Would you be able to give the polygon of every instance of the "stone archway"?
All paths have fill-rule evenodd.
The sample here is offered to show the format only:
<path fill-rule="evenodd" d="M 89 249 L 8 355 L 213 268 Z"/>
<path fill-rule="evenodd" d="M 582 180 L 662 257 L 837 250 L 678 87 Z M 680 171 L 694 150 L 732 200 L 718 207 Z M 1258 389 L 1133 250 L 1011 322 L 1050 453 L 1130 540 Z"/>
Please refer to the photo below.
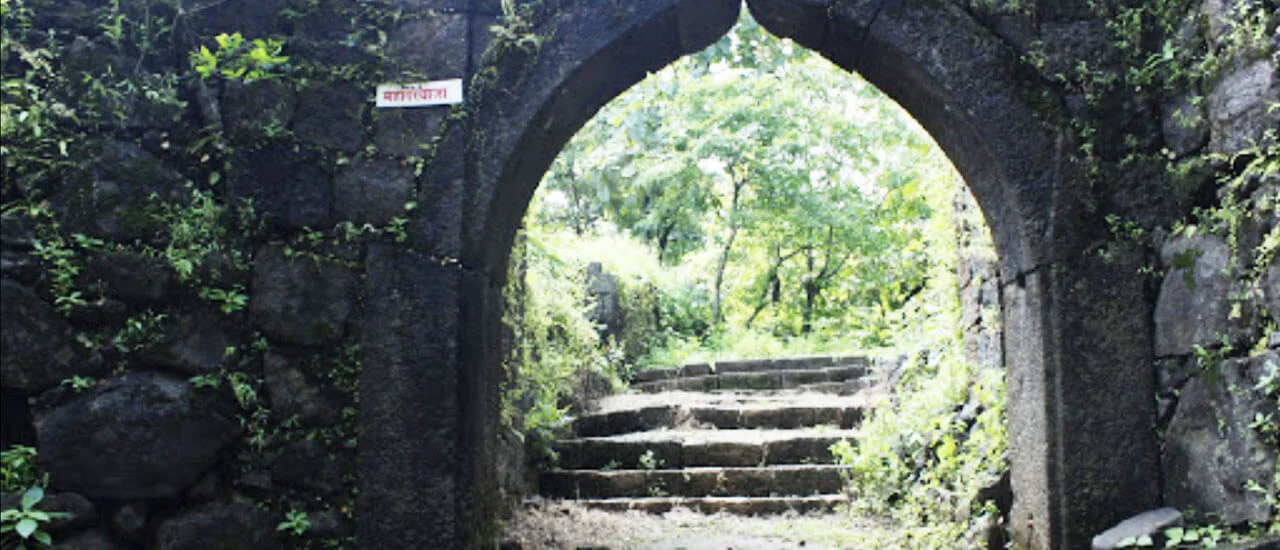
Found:
<path fill-rule="evenodd" d="M 1062 122 L 1051 118 L 1060 97 L 1033 76 L 1019 73 L 1017 55 L 959 7 L 942 2 L 865 0 L 833 3 L 816 0 L 751 0 L 748 4 L 763 26 L 862 74 L 904 106 L 932 134 L 964 176 L 981 205 L 996 240 L 1004 282 L 1004 321 L 1015 504 L 1012 529 L 1020 545 L 1036 548 L 1077 548 L 1108 524 L 1159 503 L 1158 452 L 1155 436 L 1149 310 L 1134 258 L 1089 255 L 1090 245 L 1107 236 L 1086 181 L 1071 157 Z M 418 252 L 378 245 L 369 249 L 366 287 L 384 290 L 366 298 L 360 429 L 360 539 L 364 547 L 477 547 L 493 535 L 499 366 L 500 294 L 512 238 L 538 181 L 562 146 L 602 105 L 651 72 L 720 38 L 738 18 L 739 0 L 640 0 L 626 3 L 566 2 L 536 29 L 547 38 L 536 54 L 516 48 L 492 57 L 472 82 L 469 116 L 448 127 L 420 194 L 434 204 L 416 220 Z"/>

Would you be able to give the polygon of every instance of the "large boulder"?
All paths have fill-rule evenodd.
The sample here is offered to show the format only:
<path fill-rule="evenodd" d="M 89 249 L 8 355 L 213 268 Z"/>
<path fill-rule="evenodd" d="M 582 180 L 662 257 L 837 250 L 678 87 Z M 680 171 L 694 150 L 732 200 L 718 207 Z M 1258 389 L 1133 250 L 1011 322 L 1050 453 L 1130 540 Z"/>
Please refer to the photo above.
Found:
<path fill-rule="evenodd" d="M 217 459 L 220 451 L 238 436 L 241 431 L 234 406 L 223 392 L 194 388 L 184 380 L 153 373 L 131 373 L 99 385 L 70 401 L 36 413 L 36 424 L 42 465 L 50 474 L 52 487 L 81 493 L 91 498 L 128 499 L 173 498 L 196 482 Z"/>
<path fill-rule="evenodd" d="M 1260 59 L 1228 70 L 1214 88 L 1209 97 L 1209 114 L 1211 130 L 1210 149 L 1215 153 L 1229 155 L 1237 153 L 1255 145 L 1262 145 L 1266 132 L 1280 126 L 1280 112 L 1269 107 L 1280 101 L 1280 80 L 1276 79 L 1276 65 L 1270 59 Z"/>
<path fill-rule="evenodd" d="M 256 256 L 250 308 L 254 320 L 270 338 L 279 342 L 306 346 L 318 344 L 344 334 L 347 321 L 354 307 L 356 280 L 352 271 L 336 262 L 301 257 L 289 259 L 280 245 L 267 245 Z"/>
<path fill-rule="evenodd" d="M 234 502 L 230 503 L 215 503 L 181 513 L 160 523 L 155 530 L 155 540 L 152 548 L 159 550 L 247 550 L 280 548 L 272 539 L 274 533 L 266 512 L 248 504 Z"/>
<path fill-rule="evenodd" d="M 72 328 L 54 308 L 29 289 L 9 280 L 0 280 L 0 387 L 35 393 L 57 386 L 63 379 L 76 375 L 94 376 L 102 372 L 104 367 L 101 357 L 78 341 Z"/>
<path fill-rule="evenodd" d="M 1196 346 L 1210 347 L 1220 344 L 1220 336 L 1228 334 L 1232 327 L 1228 297 L 1231 281 L 1228 269 L 1230 249 L 1221 238 L 1214 235 L 1172 239 L 1163 246 L 1161 256 L 1167 271 L 1159 293 L 1155 314 L 1155 352 L 1158 357 L 1191 354 Z"/>
<path fill-rule="evenodd" d="M 1276 402 L 1259 387 L 1260 380 L 1269 372 L 1273 375 L 1280 367 L 1280 352 L 1272 351 L 1256 357 L 1224 361 L 1185 385 L 1165 436 L 1164 471 L 1167 504 L 1182 509 L 1191 509 L 1230 524 L 1248 521 L 1263 523 L 1271 519 L 1271 512 L 1264 494 L 1246 488 L 1253 482 L 1266 486 L 1275 474 L 1277 450 L 1266 443 L 1256 430 L 1250 427 L 1258 415 L 1275 414 Z"/>

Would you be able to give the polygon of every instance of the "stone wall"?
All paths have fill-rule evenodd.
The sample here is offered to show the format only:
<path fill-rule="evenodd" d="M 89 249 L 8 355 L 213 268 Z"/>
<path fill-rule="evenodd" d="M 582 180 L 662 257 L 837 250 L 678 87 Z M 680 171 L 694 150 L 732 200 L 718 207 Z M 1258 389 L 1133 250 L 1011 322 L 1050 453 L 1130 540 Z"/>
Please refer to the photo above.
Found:
<path fill-rule="evenodd" d="M 4 107 L 37 113 L 6 118 L 0 249 L 0 384 L 3 388 L 3 440 L 36 445 L 56 503 L 79 514 L 54 531 L 65 548 L 348 546 L 420 548 L 479 547 L 495 538 L 500 455 L 501 293 L 511 241 L 538 179 L 560 147 L 598 107 L 651 71 L 720 37 L 738 13 L 738 0 L 514 1 L 506 14 L 497 0 L 238 0 L 196 4 L 163 1 L 26 0 L 31 26 L 7 13 L 4 79 L 35 88 L 4 96 Z M 1275 175 L 1274 167 L 1277 89 L 1274 0 L 1191 1 L 1168 26 L 1153 13 L 1136 29 L 1116 23 L 1148 3 L 992 2 L 753 0 L 748 4 L 764 26 L 859 72 L 900 102 L 934 135 L 962 172 L 990 223 L 999 255 L 1004 358 L 1009 368 L 1015 541 L 1033 548 L 1075 548 L 1100 527 L 1163 501 L 1234 519 L 1259 519 L 1264 512 L 1238 485 L 1274 463 L 1275 439 L 1232 423 L 1268 409 L 1255 386 L 1272 372 L 1276 351 L 1258 344 L 1276 323 Z M 234 68 L 254 46 L 228 52 L 208 78 L 195 73 L 188 56 L 223 32 L 282 39 L 288 63 L 260 68 L 279 78 L 247 81 Z M 458 107 L 384 111 L 371 107 L 376 83 L 458 77 L 467 82 L 467 103 Z M 1220 471 L 1206 465 L 1227 453 L 1243 459 Z M 1164 37 L 1176 38 L 1169 57 L 1158 55 Z M 1177 69 L 1198 68 L 1203 78 L 1180 78 Z M 1200 228 L 1171 233 L 1180 219 Z"/>

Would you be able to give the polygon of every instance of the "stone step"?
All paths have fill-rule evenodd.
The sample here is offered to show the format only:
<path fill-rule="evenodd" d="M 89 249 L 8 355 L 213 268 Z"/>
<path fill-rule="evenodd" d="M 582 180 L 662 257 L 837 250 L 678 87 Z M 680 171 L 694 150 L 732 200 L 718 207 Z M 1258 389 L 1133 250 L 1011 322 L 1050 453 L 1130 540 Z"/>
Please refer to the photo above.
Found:
<path fill-rule="evenodd" d="M 834 510 L 837 506 L 847 503 L 847 499 L 840 495 L 821 495 L 802 497 L 707 497 L 699 498 L 665 497 L 626 498 L 612 499 L 583 499 L 575 502 L 591 508 L 612 511 L 637 510 L 657 514 L 666 513 L 677 507 L 682 507 L 705 513 L 713 513 L 722 512 L 740 515 L 776 515 L 794 511 L 798 513 L 825 512 Z"/>
<path fill-rule="evenodd" d="M 785 370 L 805 370 L 841 366 L 858 366 L 869 367 L 872 360 L 866 357 L 849 355 L 851 356 L 815 356 L 763 359 L 730 360 L 707 363 L 694 363 L 666 369 L 650 369 L 636 374 L 633 381 L 637 383 L 719 374 L 746 372 L 759 372 Z"/>
<path fill-rule="evenodd" d="M 598 437 L 684 426 L 705 427 L 720 429 L 793 429 L 824 425 L 834 426 L 847 429 L 857 427 L 864 416 L 864 404 L 847 402 L 845 403 L 824 403 L 820 401 L 812 405 L 790 402 L 730 404 L 691 404 L 663 405 L 587 414 L 575 419 L 573 424 L 574 432 L 578 437 Z"/>
<path fill-rule="evenodd" d="M 841 365 L 821 368 L 733 372 L 674 378 L 632 384 L 632 389 L 647 392 L 737 390 L 770 390 L 799 388 L 803 386 L 836 382 L 844 382 L 864 377 L 868 372 L 868 367 L 864 365 Z"/>
<path fill-rule="evenodd" d="M 669 496 L 689 497 L 732 496 L 746 497 L 799 496 L 840 493 L 843 485 L 841 473 L 848 467 L 832 465 L 781 465 L 766 467 L 723 468 L 690 468 L 679 470 L 565 470 L 540 474 L 539 481 L 541 493 L 545 496 L 555 498 L 603 498 Z"/>
<path fill-rule="evenodd" d="M 589 437 L 557 441 L 555 445 L 561 467 L 569 470 L 592 469 L 647 469 L 651 467 L 666 469 L 713 466 L 724 467 L 747 467 L 780 464 L 830 463 L 832 459 L 828 447 L 841 439 L 856 439 L 856 430 L 819 429 L 781 430 L 663 430 L 602 437 Z"/>

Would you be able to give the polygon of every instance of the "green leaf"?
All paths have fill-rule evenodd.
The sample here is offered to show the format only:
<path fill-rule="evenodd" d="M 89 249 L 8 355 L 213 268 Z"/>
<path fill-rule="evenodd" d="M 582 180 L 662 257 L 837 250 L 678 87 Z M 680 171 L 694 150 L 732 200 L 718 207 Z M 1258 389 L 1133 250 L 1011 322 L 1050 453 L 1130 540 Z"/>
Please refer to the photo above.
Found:
<path fill-rule="evenodd" d="M 30 487 L 24 494 L 21 500 L 21 505 L 24 510 L 29 510 L 42 500 L 44 497 L 44 490 L 39 487 Z"/>
<path fill-rule="evenodd" d="M 42 544 L 46 546 L 52 545 L 52 539 L 49 533 L 42 531 L 35 531 L 33 538 Z"/>
<path fill-rule="evenodd" d="M 17 523 L 15 527 L 15 531 L 21 538 L 26 539 L 30 537 L 38 528 L 38 524 L 34 519 L 24 518 Z"/>

